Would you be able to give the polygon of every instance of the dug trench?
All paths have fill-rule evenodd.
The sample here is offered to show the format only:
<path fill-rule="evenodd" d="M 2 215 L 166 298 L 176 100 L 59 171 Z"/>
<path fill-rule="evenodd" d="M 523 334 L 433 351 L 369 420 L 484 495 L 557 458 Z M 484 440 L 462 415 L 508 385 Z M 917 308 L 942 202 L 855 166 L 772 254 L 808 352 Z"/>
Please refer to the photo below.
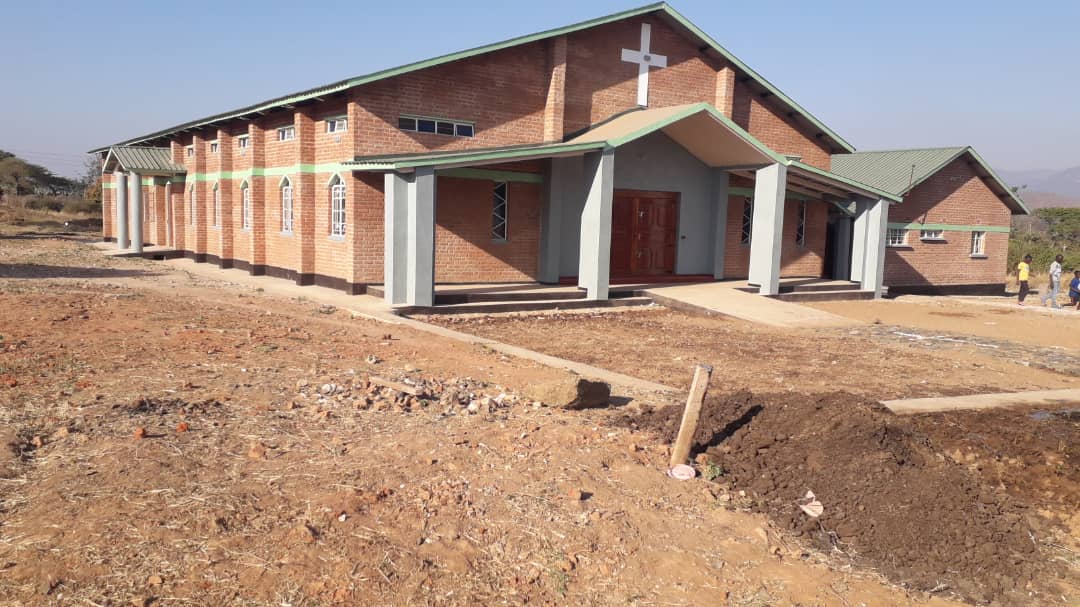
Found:
<path fill-rule="evenodd" d="M 791 540 L 877 572 L 906 588 L 957 596 L 975 604 L 1027 605 L 1062 596 L 1053 588 L 1075 576 L 1050 555 L 1046 538 L 1064 533 L 1056 524 L 1040 514 L 1036 503 L 1017 497 L 940 448 L 932 434 L 943 423 L 899 417 L 877 403 L 849 394 L 805 395 L 789 393 L 756 395 L 746 391 L 707 398 L 693 441 L 697 462 L 707 478 L 726 485 L 739 506 L 766 514 L 787 531 Z M 662 442 L 674 441 L 682 415 L 682 407 L 666 407 L 618 417 L 613 423 L 652 433 Z M 799 504 L 810 490 L 824 507 L 819 517 L 808 515 Z"/>

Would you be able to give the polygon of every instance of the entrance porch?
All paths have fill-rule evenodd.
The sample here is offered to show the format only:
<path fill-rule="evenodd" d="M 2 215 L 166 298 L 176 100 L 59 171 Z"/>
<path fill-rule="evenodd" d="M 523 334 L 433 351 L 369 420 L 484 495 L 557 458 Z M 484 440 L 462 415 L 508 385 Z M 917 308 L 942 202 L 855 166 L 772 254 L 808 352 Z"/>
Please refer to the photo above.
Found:
<path fill-rule="evenodd" d="M 762 295 L 779 296 L 784 271 L 849 278 L 872 297 L 880 295 L 887 207 L 896 197 L 772 152 L 708 104 L 631 111 L 562 143 L 471 151 L 441 152 L 357 159 L 352 170 L 384 172 L 384 284 L 379 290 L 389 304 L 421 308 L 437 305 L 439 282 L 498 280 L 502 276 L 552 285 L 576 284 L 590 302 L 609 300 L 615 284 L 745 277 Z M 830 268 L 825 269 L 826 248 L 831 251 Z"/>

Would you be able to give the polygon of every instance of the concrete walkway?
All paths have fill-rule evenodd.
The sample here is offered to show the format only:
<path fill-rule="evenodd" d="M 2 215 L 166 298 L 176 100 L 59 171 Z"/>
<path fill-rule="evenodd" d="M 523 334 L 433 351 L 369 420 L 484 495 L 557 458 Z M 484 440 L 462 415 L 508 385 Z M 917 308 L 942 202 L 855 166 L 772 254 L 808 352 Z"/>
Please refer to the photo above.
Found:
<path fill-rule="evenodd" d="M 963 396 L 909 399 L 881 401 L 882 404 L 897 414 L 907 414 L 930 413 L 960 410 L 969 410 L 1019 406 L 1056 406 L 1074 404 L 1080 407 L 1080 389 L 1062 389 L 1009 393 L 984 394 Z"/>
<path fill-rule="evenodd" d="M 223 269 L 211 264 L 198 264 L 188 258 L 156 261 L 199 278 L 234 283 L 275 296 L 295 299 L 300 298 L 319 304 L 328 304 L 356 316 L 388 324 L 402 326 L 462 342 L 483 347 L 506 355 L 533 361 L 549 367 L 565 370 L 588 379 L 603 381 L 615 386 L 643 392 L 674 393 L 680 391 L 672 387 L 648 381 L 585 364 L 544 354 L 516 346 L 395 315 L 382 299 L 367 295 L 350 295 L 338 290 L 315 286 L 298 286 L 292 281 L 265 276 L 252 276 L 246 271 L 238 269 Z M 137 279 L 129 279 L 128 284 L 136 284 Z M 116 254 L 107 250 L 105 254 Z"/>
<path fill-rule="evenodd" d="M 854 326 L 862 323 L 851 319 L 794 303 L 782 301 L 738 290 L 735 283 L 713 283 L 653 287 L 644 291 L 658 304 L 688 311 L 702 311 L 724 315 L 752 322 L 783 328 L 809 328 Z"/>

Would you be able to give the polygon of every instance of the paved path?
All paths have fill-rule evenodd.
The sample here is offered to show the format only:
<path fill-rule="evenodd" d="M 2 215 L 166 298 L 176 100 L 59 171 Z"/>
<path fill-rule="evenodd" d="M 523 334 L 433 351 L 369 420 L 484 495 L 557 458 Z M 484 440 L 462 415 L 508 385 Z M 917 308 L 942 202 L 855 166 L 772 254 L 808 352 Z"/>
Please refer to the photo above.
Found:
<path fill-rule="evenodd" d="M 981 409 L 1016 406 L 1080 404 L 1080 389 L 1063 389 L 1009 393 L 984 394 L 948 397 L 924 398 L 882 401 L 882 404 L 897 414 L 906 414 L 929 413 L 959 410 Z"/>
<path fill-rule="evenodd" d="M 729 284 L 719 283 L 703 283 L 688 285 L 666 286 L 650 288 L 644 291 L 659 304 L 677 309 L 705 311 L 729 316 L 756 323 L 785 328 L 806 328 L 837 327 L 861 325 L 861 322 L 791 302 L 786 302 L 738 290 Z"/>
<path fill-rule="evenodd" d="M 615 386 L 643 392 L 676 393 L 677 389 L 582 363 L 547 355 L 516 346 L 395 315 L 382 299 L 367 295 L 350 295 L 338 290 L 315 286 L 299 286 L 287 280 L 264 276 L 252 276 L 246 271 L 238 269 L 222 269 L 210 264 L 198 264 L 187 258 L 156 262 L 201 278 L 234 283 L 280 297 L 300 298 L 320 304 L 329 304 L 353 315 L 385 323 L 408 327 L 416 330 L 467 343 L 481 346 L 507 355 L 529 360 L 554 368 L 562 369 L 592 380 L 604 381 Z M 113 250 L 106 250 L 106 254 L 115 254 Z"/>

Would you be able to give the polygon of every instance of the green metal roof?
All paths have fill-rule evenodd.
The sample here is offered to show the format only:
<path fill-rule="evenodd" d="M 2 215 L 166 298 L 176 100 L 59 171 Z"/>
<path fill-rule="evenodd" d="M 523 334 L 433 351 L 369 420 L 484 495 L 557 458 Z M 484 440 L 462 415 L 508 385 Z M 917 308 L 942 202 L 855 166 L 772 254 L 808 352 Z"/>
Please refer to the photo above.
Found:
<path fill-rule="evenodd" d="M 841 149 L 854 152 L 854 147 L 715 41 L 665 2 L 660 2 L 570 25 L 540 32 L 400 66 L 340 81 L 335 83 L 262 102 L 236 110 L 192 121 L 125 141 L 117 145 L 129 145 L 142 143 L 182 131 L 198 128 L 344 91 L 368 83 L 520 45 L 543 40 L 650 13 L 659 13 L 682 27 L 700 42 L 744 72 L 760 85 L 835 142 Z M 107 147 L 90 150 L 94 153 L 105 151 Z"/>
<path fill-rule="evenodd" d="M 103 172 L 114 170 L 118 164 L 122 170 L 138 172 L 144 174 L 171 174 L 186 173 L 186 167 L 173 163 L 170 148 L 139 146 L 115 146 L 110 148 L 103 167 Z"/>
<path fill-rule="evenodd" d="M 976 172 L 1015 214 L 1030 214 L 1021 198 L 999 178 L 989 165 L 970 146 L 916 149 L 873 151 L 831 155 L 832 172 L 879 188 L 902 197 L 959 157 L 969 155 Z"/>

